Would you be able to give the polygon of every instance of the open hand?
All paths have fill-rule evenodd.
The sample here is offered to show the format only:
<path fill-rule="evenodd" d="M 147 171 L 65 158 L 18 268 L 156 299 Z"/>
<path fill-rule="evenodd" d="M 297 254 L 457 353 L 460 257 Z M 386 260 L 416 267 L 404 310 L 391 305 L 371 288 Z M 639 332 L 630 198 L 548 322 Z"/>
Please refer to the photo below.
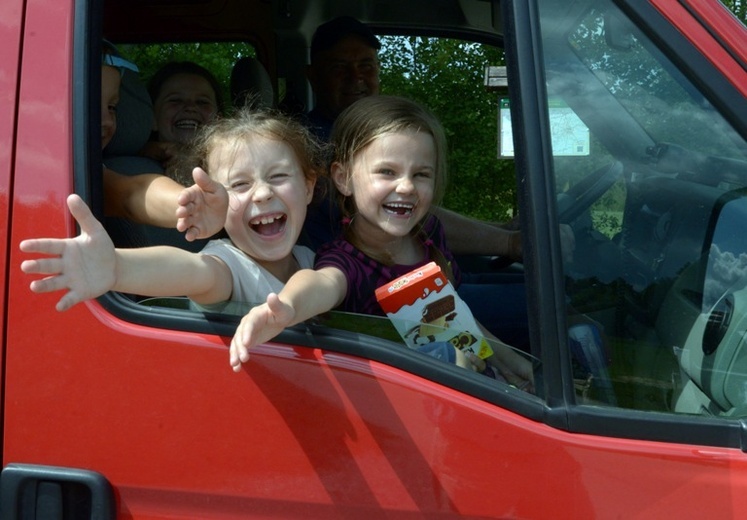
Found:
<path fill-rule="evenodd" d="M 534 380 L 533 365 L 531 361 L 525 357 L 519 354 L 510 347 L 506 345 L 497 348 L 496 355 L 491 358 L 491 363 L 500 373 L 503 378 L 510 384 L 520 389 L 534 394 Z"/>
<path fill-rule="evenodd" d="M 51 257 L 23 261 L 21 265 L 22 271 L 29 274 L 42 274 L 50 276 L 30 282 L 30 289 L 36 293 L 42 293 L 68 289 L 56 306 L 57 311 L 64 311 L 84 300 L 95 298 L 111 290 L 115 282 L 116 259 L 114 246 L 109 236 L 99 221 L 95 218 L 86 204 L 78 195 L 72 194 L 66 200 L 71 213 L 80 226 L 82 232 L 77 237 L 64 239 L 41 238 L 21 241 L 20 248 L 22 252 L 49 255 Z"/>
<path fill-rule="evenodd" d="M 249 349 L 271 339 L 292 323 L 295 313 L 294 309 L 281 301 L 277 294 L 270 292 L 265 303 L 252 309 L 242 319 L 233 337 L 230 347 L 230 364 L 235 372 L 240 371 L 241 365 L 249 360 Z"/>
<path fill-rule="evenodd" d="M 179 205 L 176 212 L 177 219 L 177 229 L 182 232 L 186 232 L 185 237 L 189 242 L 197 239 L 208 238 L 218 232 L 224 227 L 228 206 L 228 193 L 223 185 L 211 179 L 202 168 L 194 168 L 193 173 L 194 185 L 182 191 L 177 200 Z"/>

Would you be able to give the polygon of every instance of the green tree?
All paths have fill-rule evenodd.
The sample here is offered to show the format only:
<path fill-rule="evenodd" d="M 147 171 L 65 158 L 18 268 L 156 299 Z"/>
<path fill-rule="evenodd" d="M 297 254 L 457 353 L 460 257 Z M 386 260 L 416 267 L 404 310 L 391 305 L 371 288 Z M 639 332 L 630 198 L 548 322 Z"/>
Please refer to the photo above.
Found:
<path fill-rule="evenodd" d="M 503 50 L 491 46 L 457 40 L 419 37 L 383 37 L 380 56 L 382 64 L 381 81 L 383 93 L 402 95 L 417 100 L 433 111 L 443 124 L 449 141 L 449 186 L 444 205 L 453 210 L 487 220 L 509 220 L 515 205 L 516 190 L 513 162 L 497 159 L 497 129 L 498 97 L 496 93 L 487 91 L 484 85 L 485 66 L 504 64 Z"/>

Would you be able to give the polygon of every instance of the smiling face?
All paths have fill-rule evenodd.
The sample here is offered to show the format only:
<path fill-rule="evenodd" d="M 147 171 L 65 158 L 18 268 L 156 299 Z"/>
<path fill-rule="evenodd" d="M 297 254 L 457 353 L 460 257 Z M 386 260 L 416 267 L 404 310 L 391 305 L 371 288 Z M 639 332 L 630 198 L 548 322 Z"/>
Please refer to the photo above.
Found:
<path fill-rule="evenodd" d="M 372 244 L 383 243 L 392 239 L 409 235 L 415 225 L 423 219 L 429 210 L 433 200 L 436 171 L 436 151 L 432 136 L 428 133 L 409 131 L 383 134 L 354 156 L 349 172 L 339 163 L 333 163 L 332 174 L 338 188 L 344 195 L 353 197 L 357 212 L 352 222 L 358 237 Z"/>
<path fill-rule="evenodd" d="M 314 181 L 307 179 L 292 148 L 284 142 L 255 135 L 238 143 L 224 142 L 215 146 L 207 158 L 207 167 L 212 178 L 226 186 L 230 197 L 225 229 L 235 245 L 270 271 L 274 273 L 273 264 L 288 260 L 301 232 L 306 215 L 307 206 L 312 198 Z"/>
<path fill-rule="evenodd" d="M 308 70 L 308 77 L 316 97 L 316 108 L 323 112 L 326 116 L 333 119 L 346 108 L 359 99 L 379 93 L 379 66 L 377 50 L 373 48 L 361 38 L 355 35 L 347 35 L 331 48 L 320 52 Z"/>
<path fill-rule="evenodd" d="M 119 70 L 113 67 L 104 65 L 101 70 L 102 77 L 101 92 L 101 136 L 102 150 L 109 143 L 115 134 L 117 125 L 116 118 L 116 108 L 119 102 L 120 97 L 119 93 L 121 78 L 121 74 Z"/>
<path fill-rule="evenodd" d="M 212 121 L 217 116 L 217 99 L 215 91 L 207 79 L 197 74 L 179 73 L 168 78 L 162 85 L 154 102 L 154 109 L 158 134 L 161 141 L 184 144 L 190 141 L 194 136 L 199 127 Z"/>

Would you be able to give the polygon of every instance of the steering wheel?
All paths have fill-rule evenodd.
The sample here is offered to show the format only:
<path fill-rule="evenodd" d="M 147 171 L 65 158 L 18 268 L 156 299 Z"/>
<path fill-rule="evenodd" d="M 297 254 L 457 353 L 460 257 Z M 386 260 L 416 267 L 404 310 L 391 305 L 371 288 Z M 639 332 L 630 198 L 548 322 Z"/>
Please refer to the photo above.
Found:
<path fill-rule="evenodd" d="M 623 175 L 623 164 L 619 161 L 615 161 L 610 164 L 598 169 L 565 192 L 559 194 L 557 200 L 557 210 L 560 223 L 569 224 L 577 218 L 612 186 Z"/>

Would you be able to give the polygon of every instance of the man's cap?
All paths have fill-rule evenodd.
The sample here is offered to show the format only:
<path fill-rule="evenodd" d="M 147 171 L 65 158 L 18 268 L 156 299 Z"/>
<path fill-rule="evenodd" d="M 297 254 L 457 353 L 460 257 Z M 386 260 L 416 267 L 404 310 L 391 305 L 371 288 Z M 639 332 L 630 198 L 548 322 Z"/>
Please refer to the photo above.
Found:
<path fill-rule="evenodd" d="M 360 37 L 369 45 L 378 51 L 381 47 L 381 43 L 368 26 L 351 16 L 340 16 L 322 24 L 317 28 L 312 38 L 311 45 L 311 54 L 312 58 L 319 52 L 327 50 L 334 46 L 345 37 L 352 34 Z"/>

